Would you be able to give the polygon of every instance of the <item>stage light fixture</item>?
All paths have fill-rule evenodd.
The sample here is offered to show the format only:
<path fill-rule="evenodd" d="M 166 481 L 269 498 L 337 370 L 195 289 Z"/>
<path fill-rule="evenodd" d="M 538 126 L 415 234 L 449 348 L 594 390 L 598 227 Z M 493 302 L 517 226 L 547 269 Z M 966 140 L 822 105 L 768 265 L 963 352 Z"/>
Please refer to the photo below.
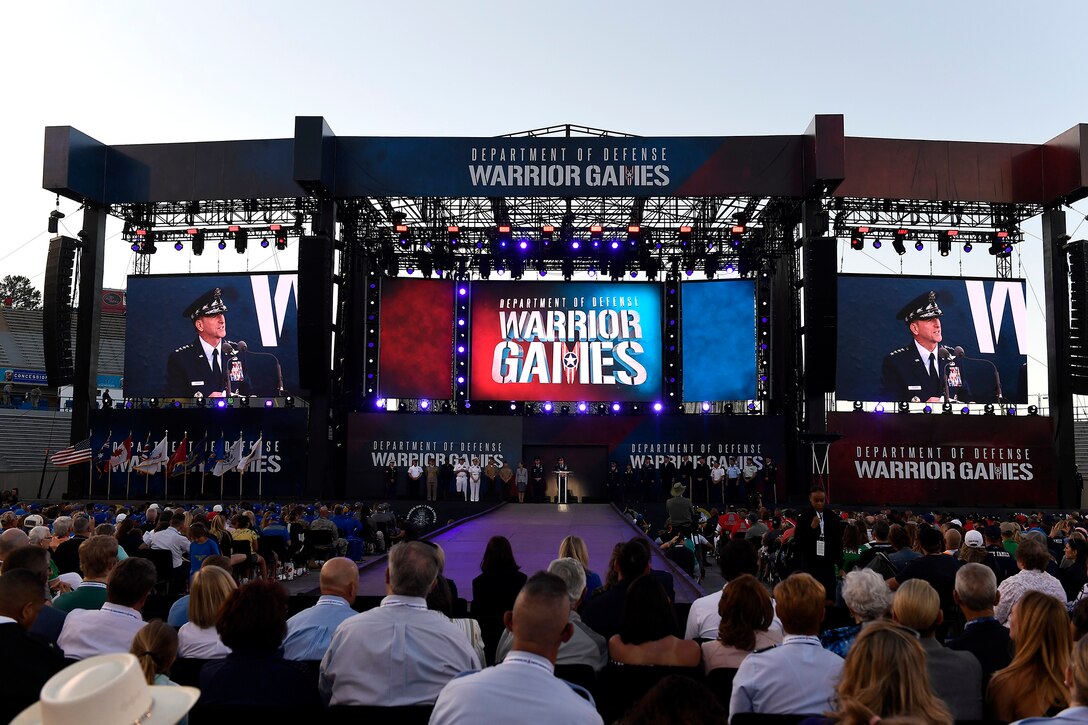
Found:
<path fill-rule="evenodd" d="M 906 229 L 898 229 L 893 238 L 893 249 L 901 256 L 906 253 L 905 246 L 905 241 L 910 231 Z"/>
<path fill-rule="evenodd" d="M 601 415 L 606 414 L 607 410 L 607 405 L 604 403 L 599 403 L 597 407 L 597 413 Z"/>
<path fill-rule="evenodd" d="M 992 233 L 989 251 L 989 255 L 1000 257 L 1006 257 L 1010 255 L 1012 250 L 1011 242 L 1009 240 L 1009 232 L 1002 230 Z"/>
<path fill-rule="evenodd" d="M 263 237 L 261 240 L 260 245 L 262 249 L 266 249 L 268 248 L 270 243 L 267 237 Z"/>
<path fill-rule="evenodd" d="M 270 229 L 273 233 L 275 248 L 278 251 L 284 251 L 287 246 L 287 231 L 279 224 L 270 224 Z"/>
<path fill-rule="evenodd" d="M 853 409 L 855 412 L 859 412 L 863 410 L 863 405 L 862 401 L 854 401 L 853 404 Z"/>
<path fill-rule="evenodd" d="M 419 403 L 419 408 L 422 410 L 428 410 L 430 406 L 430 402 L 426 399 L 422 399 Z"/>
<path fill-rule="evenodd" d="M 693 229 L 691 225 L 683 225 L 679 227 L 678 236 L 682 246 L 687 247 L 692 237 Z"/>
<path fill-rule="evenodd" d="M 153 408 L 158 408 L 160 404 L 160 400 L 156 397 L 152 397 L 151 399 L 150 397 L 150 407 Z"/>
<path fill-rule="evenodd" d="M 901 413 L 910 413 L 910 407 L 908 402 L 898 402 L 898 411 Z"/>
<path fill-rule="evenodd" d="M 878 249 L 882 248 L 882 241 L 878 238 L 874 239 L 872 245 L 874 249 Z"/>
<path fill-rule="evenodd" d="M 940 238 L 938 241 L 938 250 L 940 255 L 944 257 L 948 257 L 951 251 L 952 242 L 958 235 L 958 230 L 947 230 Z"/>
<path fill-rule="evenodd" d="M 560 411 L 562 416 L 563 415 L 569 415 L 570 411 L 570 406 L 568 405 L 562 405 Z"/>
<path fill-rule="evenodd" d="M 734 409 L 733 403 L 726 403 L 724 407 L 724 411 L 726 415 L 733 415 Z"/>
<path fill-rule="evenodd" d="M 1028 416 L 1037 416 L 1039 411 L 1037 405 L 1029 405 L 1028 410 Z"/>
<path fill-rule="evenodd" d="M 614 402 L 612 405 L 612 410 L 615 414 L 616 413 L 620 412 L 622 408 L 621 404 L 618 402 Z"/>
<path fill-rule="evenodd" d="M 459 241 L 460 230 L 458 226 L 454 225 L 449 225 L 447 228 L 448 239 L 451 247 L 455 247 L 458 245 Z"/>
<path fill-rule="evenodd" d="M 553 410 L 553 404 L 550 402 L 545 402 L 542 407 L 543 411 L 546 413 L 551 413 Z"/>
<path fill-rule="evenodd" d="M 961 414 L 965 415 L 969 415 L 970 414 L 970 410 L 969 406 L 965 405 L 963 406 L 962 406 L 960 410 Z"/>
<path fill-rule="evenodd" d="M 541 230 L 541 239 L 544 246 L 549 246 L 553 239 L 555 228 L 553 225 L 544 225 Z"/>
<path fill-rule="evenodd" d="M 55 209 L 50 212 L 47 227 L 48 232 L 52 234 L 57 234 L 59 227 L 59 220 L 65 217 L 65 214 L 59 211 L 59 209 Z"/>
<path fill-rule="evenodd" d="M 249 408 L 251 403 L 249 396 L 241 395 L 239 397 L 240 407 L 245 408 Z"/>
<path fill-rule="evenodd" d="M 131 251 L 135 252 L 139 252 L 140 250 L 140 243 L 138 242 L 133 242 L 130 246 Z"/>
<path fill-rule="evenodd" d="M 885 408 L 883 403 L 877 403 L 874 408 L 874 412 L 877 413 L 883 413 Z"/>
<path fill-rule="evenodd" d="M 857 227 L 853 232 L 851 236 L 851 240 L 850 244 L 852 249 L 860 251 L 864 249 L 865 241 L 865 236 L 869 231 L 869 227 Z M 875 248 L 879 248 L 874 245 Z"/>
<path fill-rule="evenodd" d="M 987 403 L 984 407 L 984 413 L 987 415 L 993 415 L 995 410 L 995 406 L 991 403 Z"/>
<path fill-rule="evenodd" d="M 408 245 L 411 230 L 408 225 L 402 224 L 397 224 L 395 227 L 395 231 L 398 237 L 399 244 L 403 247 Z"/>
<path fill-rule="evenodd" d="M 710 411 L 711 407 L 710 403 L 706 401 L 704 401 L 701 405 L 701 409 L 703 413 L 706 413 Z"/>
<path fill-rule="evenodd" d="M 661 412 L 663 407 L 661 402 L 655 402 L 652 407 L 655 413 L 659 413 Z"/>
<path fill-rule="evenodd" d="M 188 228 L 187 232 L 191 239 L 192 253 L 196 256 L 201 256 L 204 250 L 205 233 L 196 228 Z"/>
<path fill-rule="evenodd" d="M 748 403 L 747 409 L 750 414 L 755 414 L 757 411 L 757 406 L 754 401 Z"/>
<path fill-rule="evenodd" d="M 510 410 L 512 411 L 516 411 L 517 409 L 517 405 L 515 402 L 511 402 L 510 405 Z"/>
<path fill-rule="evenodd" d="M 603 236 L 603 228 L 600 224 L 590 225 L 589 232 L 590 230 L 590 237 L 595 246 L 598 246 Z"/>
<path fill-rule="evenodd" d="M 226 249 L 227 245 L 226 239 L 224 238 L 219 241 L 217 246 L 220 251 L 222 251 Z"/>
<path fill-rule="evenodd" d="M 1005 408 L 1006 415 L 1011 416 L 1017 416 L 1017 410 L 1014 406 L 1010 405 Z"/>
<path fill-rule="evenodd" d="M 951 413 L 953 408 L 951 402 L 944 402 L 942 405 L 942 412 L 946 414 Z"/>
<path fill-rule="evenodd" d="M 248 231 L 247 229 L 236 227 L 231 227 L 231 231 L 234 231 L 235 235 L 234 244 L 235 249 L 238 254 L 243 254 L 246 252 L 248 240 Z"/>
<path fill-rule="evenodd" d="M 443 413 L 447 413 L 451 412 L 452 407 L 449 401 L 444 401 L 442 404 L 442 411 Z"/>
<path fill-rule="evenodd" d="M 179 241 L 175 242 L 174 246 L 175 250 L 179 252 L 183 250 L 183 244 Z"/>
<path fill-rule="evenodd" d="M 293 408 L 295 404 L 295 399 L 291 396 L 286 396 L 284 400 L 285 407 L 289 408 Z"/>
<path fill-rule="evenodd" d="M 923 413 L 927 415 L 932 413 L 933 409 L 931 405 L 927 404 L 928 405 L 925 405 L 923 409 Z"/>
<path fill-rule="evenodd" d="M 490 277 L 491 271 L 491 262 L 490 257 L 484 256 L 479 258 L 478 263 L 479 275 L 481 280 L 486 280 Z"/>
<path fill-rule="evenodd" d="M 267 408 L 272 408 L 274 407 L 275 403 L 273 399 L 267 399 L 264 403 L 264 407 Z"/>
<path fill-rule="evenodd" d="M 970 240 L 964 241 L 963 250 L 965 253 L 969 253 L 973 250 L 973 246 Z"/>
<path fill-rule="evenodd" d="M 923 241 L 919 239 L 919 240 L 916 241 L 914 246 L 917 251 L 923 251 L 924 247 Z"/>
<path fill-rule="evenodd" d="M 226 408 L 227 403 L 225 399 L 219 398 L 221 399 L 216 400 L 215 405 L 217 408 L 222 409 Z"/>
<path fill-rule="evenodd" d="M 744 235 L 746 231 L 746 226 L 742 224 L 734 224 L 731 228 L 730 233 L 732 246 L 736 248 L 740 247 Z"/>
<path fill-rule="evenodd" d="M 577 411 L 580 413 L 585 413 L 587 410 L 588 405 L 584 402 L 579 402 L 577 405 Z"/>

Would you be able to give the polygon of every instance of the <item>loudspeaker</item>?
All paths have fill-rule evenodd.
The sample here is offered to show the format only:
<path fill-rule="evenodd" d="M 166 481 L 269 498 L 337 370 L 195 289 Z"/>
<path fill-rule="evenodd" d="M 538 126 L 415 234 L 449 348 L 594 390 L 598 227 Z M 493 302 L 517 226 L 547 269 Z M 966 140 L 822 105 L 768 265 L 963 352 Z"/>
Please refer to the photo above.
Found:
<path fill-rule="evenodd" d="M 1077 240 L 1068 244 L 1070 308 L 1070 334 L 1069 338 L 1070 356 L 1070 365 L 1069 369 L 1072 391 L 1077 394 L 1088 394 L 1088 240 Z"/>
<path fill-rule="evenodd" d="M 323 391 L 327 389 L 330 376 L 332 309 L 332 241 L 326 236 L 308 236 L 300 238 L 298 264 L 299 289 L 298 318 L 299 368 L 300 384 L 311 391 Z"/>
<path fill-rule="evenodd" d="M 49 387 L 58 387 L 72 384 L 74 376 L 74 367 L 71 342 L 72 309 L 72 278 L 78 241 L 70 237 L 58 236 L 50 239 L 44 283 L 43 312 L 43 352 Z"/>
<path fill-rule="evenodd" d="M 820 238 L 806 241 L 804 251 L 805 333 L 805 370 L 806 388 L 811 392 L 831 392 L 835 391 L 837 330 L 837 276 L 836 272 L 837 240 L 833 238 Z"/>

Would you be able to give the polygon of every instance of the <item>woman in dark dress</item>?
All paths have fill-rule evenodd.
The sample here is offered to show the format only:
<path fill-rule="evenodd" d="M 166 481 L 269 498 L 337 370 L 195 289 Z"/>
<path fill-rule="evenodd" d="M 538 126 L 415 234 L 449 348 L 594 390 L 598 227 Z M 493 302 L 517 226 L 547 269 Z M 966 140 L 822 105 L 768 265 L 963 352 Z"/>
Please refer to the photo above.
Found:
<path fill-rule="evenodd" d="M 489 540 L 481 562 L 481 574 L 472 580 L 472 615 L 480 624 L 484 639 L 486 653 L 489 665 L 494 663 L 495 648 L 504 628 L 503 615 L 512 610 L 516 598 L 527 578 L 516 563 L 509 540 L 502 536 L 495 536 Z"/>

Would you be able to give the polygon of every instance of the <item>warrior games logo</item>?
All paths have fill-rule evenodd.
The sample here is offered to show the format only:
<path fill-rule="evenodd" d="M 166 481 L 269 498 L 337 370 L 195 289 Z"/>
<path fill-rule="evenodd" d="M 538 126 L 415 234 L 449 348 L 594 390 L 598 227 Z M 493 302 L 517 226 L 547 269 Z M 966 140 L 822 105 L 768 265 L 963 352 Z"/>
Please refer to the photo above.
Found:
<path fill-rule="evenodd" d="M 490 283 L 473 285 L 473 351 L 472 396 L 479 399 L 568 400 L 653 400 L 660 392 L 661 307 L 660 286 L 652 284 L 606 285 L 591 283 L 531 284 Z"/>

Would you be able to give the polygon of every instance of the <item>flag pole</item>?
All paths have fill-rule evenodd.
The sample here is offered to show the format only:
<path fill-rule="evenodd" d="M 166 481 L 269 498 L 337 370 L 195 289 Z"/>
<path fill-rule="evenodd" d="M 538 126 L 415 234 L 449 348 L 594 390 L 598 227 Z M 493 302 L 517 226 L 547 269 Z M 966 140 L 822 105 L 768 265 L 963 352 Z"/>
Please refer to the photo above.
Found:
<path fill-rule="evenodd" d="M 110 463 L 112 456 L 112 429 L 107 436 L 108 455 L 106 459 L 107 473 L 107 501 L 110 499 L 112 478 L 112 467 Z"/>
<path fill-rule="evenodd" d="M 125 500 L 130 502 L 130 482 L 132 466 L 132 462 L 131 447 L 127 451 L 127 458 L 126 462 L 127 466 L 126 477 L 126 487 Z M 130 433 L 126 441 L 131 440 L 132 432 L 130 428 Z"/>
<path fill-rule="evenodd" d="M 239 477 L 239 502 L 241 503 L 243 496 L 244 467 L 240 466 L 242 459 L 241 452 L 242 454 L 243 436 L 241 430 L 238 445 L 238 449 L 239 463 L 238 467 Z"/>
<path fill-rule="evenodd" d="M 40 477 L 38 493 L 38 498 L 41 499 L 42 497 L 42 491 L 44 484 L 44 476 L 46 468 L 49 458 L 49 447 L 47 446 L 45 450 L 42 469 Z"/>
<path fill-rule="evenodd" d="M 206 430 L 204 438 L 205 442 L 205 452 L 201 461 L 201 481 L 200 490 L 201 498 L 203 498 L 205 493 L 204 484 L 204 478 L 207 459 L 207 450 L 209 442 L 208 437 L 208 431 Z"/>
<path fill-rule="evenodd" d="M 188 468 L 187 463 L 189 450 L 187 448 L 182 462 L 183 468 L 183 500 L 187 498 L 187 480 Z M 183 435 L 183 441 L 187 440 L 187 429 Z"/>
<path fill-rule="evenodd" d="M 89 492 L 93 493 L 94 482 L 95 478 L 93 474 L 94 472 L 94 457 L 92 454 L 88 460 L 89 471 L 88 472 L 88 482 Z M 93 428 L 88 431 L 88 447 L 90 448 L 91 444 L 90 442 L 93 437 Z"/>
<path fill-rule="evenodd" d="M 258 499 L 263 499 L 263 464 L 261 452 L 259 450 L 257 459 L 258 463 Z M 259 440 L 262 447 L 264 446 L 263 437 L 263 428 L 259 433 Z"/>
<path fill-rule="evenodd" d="M 169 501 L 168 490 L 169 471 L 165 469 L 164 474 L 164 497 L 165 501 Z M 167 442 L 167 449 L 169 446 L 168 437 L 168 430 L 164 431 Z M 163 468 L 169 468 L 169 457 L 167 463 L 167 465 Z"/>

